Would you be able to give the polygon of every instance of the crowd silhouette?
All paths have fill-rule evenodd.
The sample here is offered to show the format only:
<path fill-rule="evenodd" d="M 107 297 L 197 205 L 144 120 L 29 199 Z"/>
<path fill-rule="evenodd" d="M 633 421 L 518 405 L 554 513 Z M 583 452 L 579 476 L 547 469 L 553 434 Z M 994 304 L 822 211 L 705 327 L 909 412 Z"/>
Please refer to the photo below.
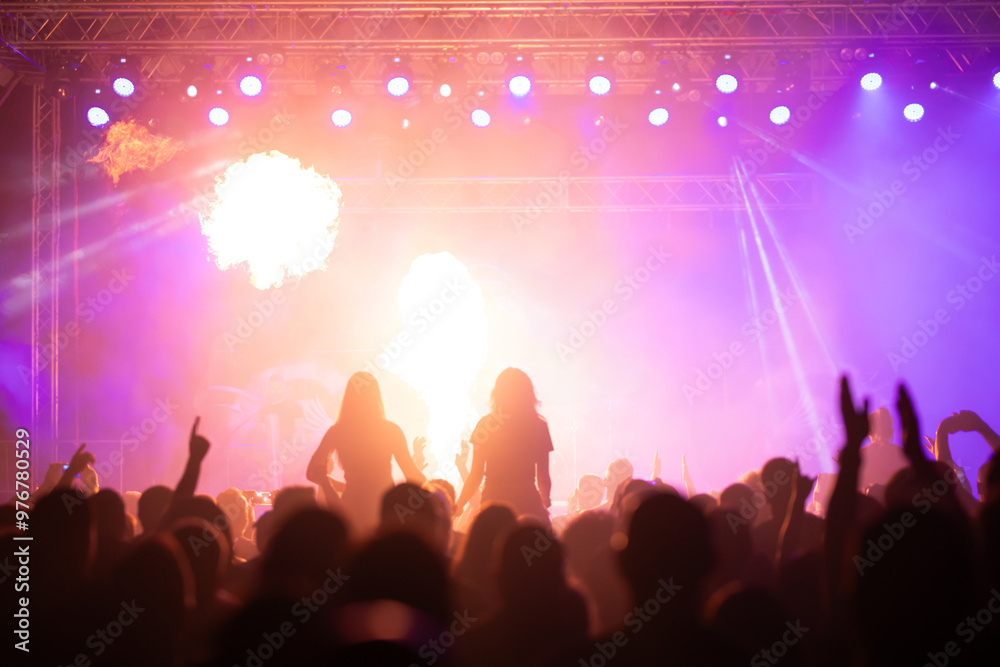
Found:
<path fill-rule="evenodd" d="M 584 474 L 567 500 L 567 514 L 552 517 L 548 457 L 554 446 L 527 374 L 508 368 L 495 380 L 490 413 L 478 423 L 457 462 L 465 480 L 461 488 L 425 476 L 421 438 L 411 452 L 401 429 L 386 418 L 376 377 L 358 372 L 348 382 L 337 421 L 316 448 L 304 480 L 276 491 L 269 511 L 254 520 L 254 492 L 228 488 L 215 498 L 197 493 L 198 477 L 211 444 L 192 426 L 185 469 L 175 487 L 154 485 L 137 496 L 98 488 L 92 455 L 81 445 L 65 469 L 55 464 L 30 499 L 30 542 L 17 530 L 13 503 L 0 510 L 3 617 L 9 622 L 21 606 L 19 596 L 30 595 L 30 644 L 19 647 L 8 632 L 3 663 L 59 666 L 230 667 L 368 665 L 503 665 L 601 667 L 606 665 L 981 666 L 1000 664 L 1000 437 L 976 413 L 960 411 L 942 421 L 933 436 L 922 439 L 915 409 L 904 386 L 897 402 L 900 445 L 888 409 L 856 404 L 846 377 L 840 382 L 844 440 L 836 455 L 837 472 L 818 486 L 791 460 L 775 457 L 719 492 L 698 491 L 685 466 L 683 491 L 662 482 L 657 458 L 652 480 L 637 479 L 627 458 L 610 462 L 605 476 Z M 977 432 L 994 453 L 972 481 L 951 456 L 949 435 Z M 18 592 L 18 550 L 30 543 L 30 593 Z M 391 461 L 395 460 L 407 481 L 394 484 Z M 331 477 L 335 456 L 345 479 Z"/>

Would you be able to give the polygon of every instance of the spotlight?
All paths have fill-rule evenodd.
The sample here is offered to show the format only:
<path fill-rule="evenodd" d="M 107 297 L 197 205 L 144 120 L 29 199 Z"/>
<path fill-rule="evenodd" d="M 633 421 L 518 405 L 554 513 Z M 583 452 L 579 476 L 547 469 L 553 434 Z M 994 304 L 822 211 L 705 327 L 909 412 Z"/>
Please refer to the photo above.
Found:
<path fill-rule="evenodd" d="M 336 109 L 331 115 L 331 120 L 334 126 L 340 128 L 344 128 L 351 124 L 353 118 L 351 112 L 345 109 Z"/>
<path fill-rule="evenodd" d="M 916 122 L 922 119 L 924 115 L 924 107 L 918 103 L 911 103 L 906 106 L 903 111 L 904 117 L 911 122 Z"/>
<path fill-rule="evenodd" d="M 508 87 L 512 95 L 516 97 L 523 97 L 529 93 L 531 89 L 531 79 L 527 76 L 523 74 L 519 74 L 509 78 Z"/>
<path fill-rule="evenodd" d="M 588 68 L 587 75 L 587 86 L 589 91 L 596 96 L 603 96 L 609 93 L 613 85 L 614 71 L 610 64 L 606 62 L 603 56 L 598 56 L 595 64 Z"/>
<path fill-rule="evenodd" d="M 471 112 L 470 117 L 471 122 L 477 127 L 483 128 L 488 126 L 491 122 L 491 118 L 489 113 L 483 109 L 477 108 Z"/>
<path fill-rule="evenodd" d="M 783 125 L 789 121 L 791 116 L 790 110 L 787 106 L 781 105 L 773 108 L 770 112 L 769 117 L 771 122 L 776 125 Z"/>
<path fill-rule="evenodd" d="M 883 81 L 880 74 L 872 72 L 864 75 L 861 79 L 860 84 L 863 90 L 868 91 L 873 91 L 878 89 L 882 85 Z"/>
<path fill-rule="evenodd" d="M 410 85 L 409 80 L 404 76 L 394 76 L 387 81 L 386 87 L 389 94 L 395 97 L 399 97 L 404 95 L 409 91 Z"/>
<path fill-rule="evenodd" d="M 183 92 L 182 99 L 192 99 L 209 91 L 212 83 L 212 68 L 210 64 L 197 65 L 193 62 L 189 62 L 184 67 L 181 77 L 181 83 L 180 88 Z"/>
<path fill-rule="evenodd" d="M 718 76 L 716 80 L 716 87 L 722 94 L 732 94 L 738 89 L 738 80 L 734 75 L 726 73 Z"/>
<path fill-rule="evenodd" d="M 719 116 L 717 120 L 719 127 L 723 127 L 723 128 L 727 127 L 728 123 L 728 120 L 726 116 Z"/>
<path fill-rule="evenodd" d="M 993 86 L 999 90 L 1000 90 L 1000 70 L 996 70 L 993 74 L 992 79 Z"/>
<path fill-rule="evenodd" d="M 648 119 L 653 126 L 659 127 L 665 124 L 669 119 L 669 113 L 664 107 L 658 107 L 649 112 Z"/>
<path fill-rule="evenodd" d="M 229 122 L 230 116 L 227 110 L 221 107 L 213 107 L 208 114 L 208 118 L 212 125 L 219 127 L 224 126 Z"/>
<path fill-rule="evenodd" d="M 395 57 L 390 65 L 385 72 L 384 79 L 387 92 L 393 97 L 398 98 L 404 96 L 410 91 L 413 74 L 411 70 L 401 62 L 401 58 Z"/>
<path fill-rule="evenodd" d="M 249 97 L 256 97 L 262 92 L 263 88 L 262 80 L 256 74 L 247 74 L 242 76 L 239 82 L 239 88 L 242 93 Z"/>
<path fill-rule="evenodd" d="M 456 62 L 456 58 L 450 57 L 447 61 L 436 68 L 433 81 L 433 89 L 436 95 L 442 98 L 449 98 L 463 93 L 467 84 L 467 76 L 463 67 Z"/>
<path fill-rule="evenodd" d="M 91 106 L 87 111 L 87 119 L 90 124 L 95 127 L 103 127 L 110 121 L 110 117 L 107 111 L 103 108 L 99 106 Z"/>
<path fill-rule="evenodd" d="M 111 74 L 111 87 L 114 93 L 125 98 L 131 97 L 135 93 L 139 78 L 139 73 L 128 63 L 127 58 L 122 57 L 114 67 Z"/>

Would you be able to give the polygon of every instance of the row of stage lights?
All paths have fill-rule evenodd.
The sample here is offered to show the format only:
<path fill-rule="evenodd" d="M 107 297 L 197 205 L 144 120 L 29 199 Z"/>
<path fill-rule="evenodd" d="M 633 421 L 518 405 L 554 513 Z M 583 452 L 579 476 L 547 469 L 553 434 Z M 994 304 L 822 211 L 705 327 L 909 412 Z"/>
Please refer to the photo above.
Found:
<path fill-rule="evenodd" d="M 598 65 L 587 74 L 586 89 L 595 97 L 606 97 L 613 89 L 613 74 L 603 64 L 603 59 L 598 59 Z M 399 66 L 386 71 L 385 90 L 392 98 L 402 98 L 410 93 L 412 86 L 412 74 L 405 67 Z M 528 68 L 511 68 L 505 85 L 513 99 L 522 99 L 530 94 L 533 84 Z M 122 66 L 113 74 L 110 81 L 111 89 L 120 98 L 130 98 L 137 92 L 138 78 Z M 248 98 L 256 98 L 264 92 L 264 79 L 257 73 L 242 73 L 239 78 L 237 87 L 242 95 Z M 94 127 L 105 127 L 112 119 L 106 104 L 87 104 L 86 119 Z M 736 74 L 725 72 L 718 75 L 714 87 L 724 96 L 735 94 L 741 85 Z M 212 125 L 219 127 L 227 125 L 231 115 L 222 103 L 209 107 L 207 118 Z M 670 113 L 666 105 L 655 104 L 648 113 L 648 122 L 655 127 L 662 127 L 669 121 Z M 779 104 L 771 108 L 768 117 L 772 124 L 779 126 L 789 122 L 792 116 L 791 108 L 784 104 Z M 860 78 L 860 87 L 866 92 L 875 92 L 883 86 L 883 76 L 871 70 Z M 347 128 L 354 120 L 353 114 L 348 108 L 335 108 L 329 117 L 336 128 Z M 469 111 L 469 120 L 474 127 L 485 128 L 491 124 L 493 118 L 485 108 L 478 107 Z M 923 105 L 912 100 L 904 106 L 902 113 L 906 121 L 917 122 L 923 118 L 925 111 Z M 446 80 L 435 83 L 435 94 L 444 99 L 449 98 L 456 93 L 456 86 Z M 183 94 L 195 99 L 202 92 L 196 83 L 189 83 Z M 991 73 L 993 86 L 1000 91 L 1000 68 Z M 717 118 L 718 126 L 725 127 L 730 123 L 724 114 Z M 682 86 L 677 82 L 670 84 L 671 92 L 678 93 Z M 670 94 L 659 88 L 653 91 L 656 96 Z M 930 89 L 939 88 L 936 82 L 930 82 Z M 223 90 L 215 89 L 216 94 L 221 96 Z M 101 90 L 96 88 L 95 94 L 100 96 Z"/>

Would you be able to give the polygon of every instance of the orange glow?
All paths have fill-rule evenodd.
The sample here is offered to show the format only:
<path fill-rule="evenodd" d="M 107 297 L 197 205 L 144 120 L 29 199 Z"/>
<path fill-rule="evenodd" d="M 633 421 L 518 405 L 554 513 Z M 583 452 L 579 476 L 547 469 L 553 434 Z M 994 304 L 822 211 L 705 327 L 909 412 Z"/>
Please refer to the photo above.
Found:
<path fill-rule="evenodd" d="M 134 120 L 116 122 L 109 128 L 104 141 L 96 156 L 88 160 L 102 166 L 116 186 L 121 176 L 131 171 L 140 170 L 152 170 L 173 158 L 183 147 L 183 143 L 172 138 L 155 135 Z"/>

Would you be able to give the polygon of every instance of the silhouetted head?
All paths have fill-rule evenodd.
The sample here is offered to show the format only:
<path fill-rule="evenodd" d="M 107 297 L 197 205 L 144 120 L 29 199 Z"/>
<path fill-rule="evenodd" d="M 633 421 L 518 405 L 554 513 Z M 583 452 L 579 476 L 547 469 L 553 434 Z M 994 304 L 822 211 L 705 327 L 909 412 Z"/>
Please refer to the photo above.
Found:
<path fill-rule="evenodd" d="M 141 495 L 138 502 L 138 513 L 137 517 L 142 527 L 143 532 L 148 533 L 157 529 L 162 518 L 170 504 L 173 496 L 173 490 L 163 485 L 155 485 L 145 490 Z"/>
<path fill-rule="evenodd" d="M 346 564 L 348 543 L 346 526 L 343 520 L 330 512 L 318 508 L 301 511 L 289 519 L 270 543 L 264 556 L 262 575 L 276 589 L 293 596 L 308 594 L 323 584 L 324 580 Z"/>
<path fill-rule="evenodd" d="M 420 537 L 429 547 L 442 554 L 446 550 L 450 534 L 450 518 L 443 495 L 411 483 L 402 483 L 391 489 L 383 496 L 379 534 L 384 535 L 396 532 L 406 532 Z"/>
<path fill-rule="evenodd" d="M 662 584 L 660 580 L 672 580 L 683 587 L 682 592 L 688 600 L 696 600 L 699 583 L 709 572 L 714 562 L 707 519 L 700 512 L 686 501 L 668 494 L 659 493 L 647 499 L 635 510 L 629 525 L 627 543 L 621 553 L 622 570 L 637 599 L 649 598 Z"/>
<path fill-rule="evenodd" d="M 171 531 L 184 553 L 194 578 L 197 604 L 199 608 L 206 608 L 213 599 L 219 582 L 225 574 L 228 564 L 231 560 L 231 550 L 230 545 L 223 532 L 208 521 L 199 517 L 187 517 L 176 522 L 171 526 Z"/>
<path fill-rule="evenodd" d="M 125 507 L 122 499 L 114 490 L 104 489 L 91 497 L 86 501 L 91 507 L 98 534 L 100 540 L 108 540 L 121 541 L 125 539 L 126 527 Z"/>
<path fill-rule="evenodd" d="M 350 578 L 344 590 L 348 602 L 384 600 L 393 600 L 422 611 L 443 622 L 449 616 L 449 606 L 447 597 L 448 579 L 443 559 L 426 545 L 424 541 L 413 535 L 400 532 L 379 536 L 357 553 L 350 568 Z"/>
<path fill-rule="evenodd" d="M 492 571 L 492 565 L 498 555 L 498 547 L 517 523 L 517 517 L 509 506 L 502 504 L 487 504 L 480 511 L 471 524 L 462 552 L 456 566 L 456 574 L 467 581 L 480 585 L 485 585 L 485 579 Z"/>
<path fill-rule="evenodd" d="M 797 464 L 785 458 L 776 458 L 767 461 L 761 471 L 761 480 L 764 489 L 764 493 L 775 517 L 784 516 L 788 509 L 788 503 L 793 490 L 798 472 Z"/>
<path fill-rule="evenodd" d="M 454 486 L 450 482 L 445 479 L 439 478 L 434 478 L 426 481 L 423 486 L 424 489 L 436 494 L 445 501 L 449 516 L 456 501 L 456 494 Z"/>
<path fill-rule="evenodd" d="M 1000 501 L 1000 451 L 993 454 L 987 462 L 980 469 L 977 478 L 977 488 L 981 502 L 985 505 L 995 503 Z"/>
<path fill-rule="evenodd" d="M 520 416 L 537 414 L 538 403 L 531 380 L 523 370 L 510 367 L 502 371 L 498 376 L 491 394 L 491 411 L 496 415 L 513 415 Z"/>
<path fill-rule="evenodd" d="M 243 536 L 248 523 L 249 511 L 249 503 L 241 491 L 235 488 L 230 488 L 220 492 L 216 498 L 216 503 L 230 521 L 231 533 L 234 540 Z"/>
<path fill-rule="evenodd" d="M 501 597 L 505 603 L 515 606 L 522 605 L 533 600 L 549 600 L 558 595 L 566 588 L 564 573 L 564 558 L 562 546 L 550 528 L 533 521 L 526 521 L 509 534 L 502 548 L 498 581 Z"/>
<path fill-rule="evenodd" d="M 744 503 L 749 507 L 753 507 L 753 489 L 748 485 L 741 483 L 734 483 L 725 488 L 720 495 L 719 508 L 727 510 L 740 510 Z"/>
<path fill-rule="evenodd" d="M 611 462 L 608 467 L 605 475 L 604 484 L 608 492 L 608 499 L 612 500 L 616 489 L 624 482 L 632 479 L 634 472 L 631 462 L 626 458 L 619 458 Z"/>
<path fill-rule="evenodd" d="M 890 443 L 894 434 L 893 421 L 889 410 L 885 407 L 881 407 L 868 415 L 869 423 L 869 434 L 873 443 L 878 442 Z"/>
<path fill-rule="evenodd" d="M 581 512 L 598 507 L 601 503 L 605 492 L 605 486 L 604 481 L 599 475 L 587 473 L 581 476 L 575 490 L 576 510 Z"/>
<path fill-rule="evenodd" d="M 702 513 L 707 515 L 718 507 L 718 503 L 714 497 L 708 494 L 696 494 L 689 499 L 689 502 L 694 506 L 698 508 Z"/>
<path fill-rule="evenodd" d="M 337 422 L 339 424 L 363 424 L 386 419 L 379 385 L 374 375 L 365 371 L 360 371 L 353 374 L 349 380 L 342 400 Z"/>

